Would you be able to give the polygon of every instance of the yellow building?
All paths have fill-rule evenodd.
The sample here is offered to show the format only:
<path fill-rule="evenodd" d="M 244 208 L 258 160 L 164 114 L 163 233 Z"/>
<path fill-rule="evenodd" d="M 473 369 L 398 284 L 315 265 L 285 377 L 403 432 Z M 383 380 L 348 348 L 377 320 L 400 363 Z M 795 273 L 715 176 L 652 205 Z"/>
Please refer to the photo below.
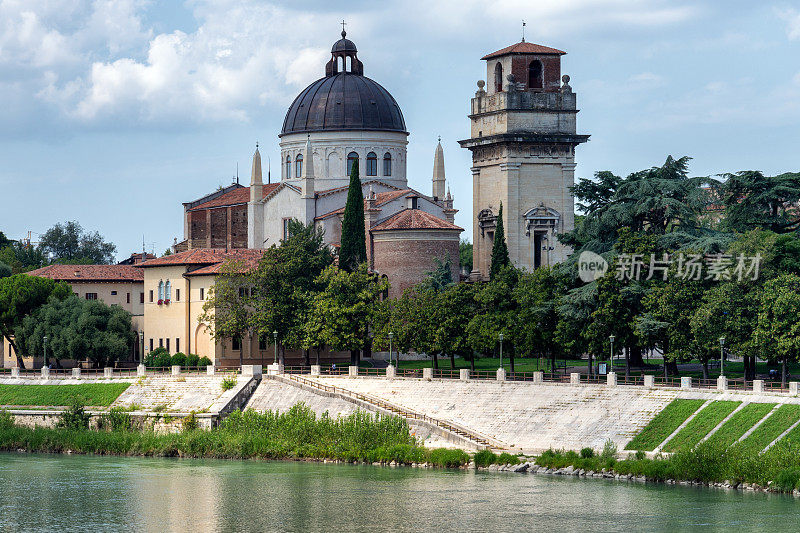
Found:
<path fill-rule="evenodd" d="M 117 305 L 132 314 L 132 325 L 138 336 L 142 329 L 144 302 L 144 275 L 141 269 L 130 264 L 108 265 L 66 265 L 56 264 L 28 272 L 28 275 L 47 278 L 68 283 L 76 296 L 90 300 L 99 300 L 108 305 Z M 7 339 L 3 338 L 3 366 L 7 368 L 17 366 L 16 355 Z M 22 359 L 27 368 L 40 367 L 42 363 L 42 356 L 35 358 L 29 356 Z M 131 359 L 137 360 L 141 348 L 137 343 L 131 347 Z M 75 361 L 60 361 L 67 366 L 74 365 Z"/>

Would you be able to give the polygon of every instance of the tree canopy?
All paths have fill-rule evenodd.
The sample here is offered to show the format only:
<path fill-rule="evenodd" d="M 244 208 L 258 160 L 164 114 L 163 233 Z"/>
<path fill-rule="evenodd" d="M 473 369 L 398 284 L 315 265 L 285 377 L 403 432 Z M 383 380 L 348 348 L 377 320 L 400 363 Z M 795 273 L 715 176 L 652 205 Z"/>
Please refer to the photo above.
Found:
<path fill-rule="evenodd" d="M 117 250 L 115 245 L 105 241 L 98 231 L 92 232 L 85 231 L 77 221 L 69 221 L 63 224 L 58 223 L 44 233 L 41 238 L 38 248 L 54 262 L 67 263 L 102 264 L 112 264 Z"/>
<path fill-rule="evenodd" d="M 364 202 L 363 193 L 359 176 L 359 166 L 356 161 L 352 166 L 346 203 L 343 215 L 340 247 L 339 254 L 339 267 L 353 272 L 359 265 L 367 260 L 365 227 L 364 218 Z"/>

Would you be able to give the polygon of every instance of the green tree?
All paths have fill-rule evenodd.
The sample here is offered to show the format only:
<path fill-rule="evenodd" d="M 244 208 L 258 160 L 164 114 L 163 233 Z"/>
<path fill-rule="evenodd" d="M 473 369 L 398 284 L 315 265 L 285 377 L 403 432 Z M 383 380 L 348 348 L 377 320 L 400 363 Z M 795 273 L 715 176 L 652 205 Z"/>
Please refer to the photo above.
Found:
<path fill-rule="evenodd" d="M 17 357 L 17 364 L 19 368 L 25 368 L 22 357 L 25 353 L 25 348 L 18 345 L 15 340 L 17 329 L 21 327 L 24 319 L 45 303 L 52 297 L 58 299 L 64 299 L 72 294 L 70 287 L 64 283 L 58 283 L 50 279 L 20 274 L 10 276 L 0 279 L 0 334 L 8 340 Z"/>
<path fill-rule="evenodd" d="M 724 225 L 735 231 L 742 232 L 758 228 L 769 230 L 778 233 L 786 233 L 800 228 L 800 214 L 796 208 L 800 200 L 800 173 L 786 173 L 775 176 L 765 176 L 759 171 L 743 171 L 735 173 L 722 175 L 724 182 L 716 189 L 724 207 Z"/>
<path fill-rule="evenodd" d="M 60 360 L 71 359 L 78 361 L 87 358 L 99 367 L 111 366 L 116 361 L 127 358 L 130 354 L 136 335 L 132 328 L 130 313 L 117 306 L 110 306 L 98 301 L 90 301 L 71 296 L 62 300 L 52 298 L 23 319 L 21 327 L 16 330 L 18 341 L 27 354 L 44 354 L 44 336 L 48 338 L 46 348 L 46 356 L 55 360 L 58 366 Z"/>
<path fill-rule="evenodd" d="M 11 266 L 8 265 L 2 262 L 0 262 L 0 278 L 11 276 L 13 271 L 12 270 Z"/>
<path fill-rule="evenodd" d="M 760 304 L 757 323 L 754 333 L 754 342 L 759 346 L 761 353 L 767 355 L 770 360 L 776 360 L 781 362 L 782 387 L 787 387 L 787 365 L 789 361 L 796 362 L 800 353 L 800 276 L 793 274 L 784 274 L 765 283 L 760 294 Z"/>
<path fill-rule="evenodd" d="M 365 263 L 350 273 L 331 265 L 323 271 L 317 280 L 324 289 L 314 296 L 313 307 L 308 316 L 307 324 L 310 342 L 316 345 L 325 345 L 336 351 L 351 350 L 351 364 L 358 364 L 360 351 L 369 345 L 369 332 L 374 330 L 374 319 L 379 315 L 380 299 L 381 294 L 388 289 L 388 281 L 369 272 Z"/>
<path fill-rule="evenodd" d="M 509 357 L 512 374 L 514 370 L 514 349 L 517 339 L 512 337 L 517 309 L 513 294 L 521 272 L 509 265 L 500 270 L 490 282 L 482 284 L 475 297 L 477 306 L 476 313 L 470 321 L 467 327 L 467 332 L 470 344 L 475 351 L 485 354 L 494 353 L 499 347 L 499 333 L 504 334 L 504 354 Z"/>
<path fill-rule="evenodd" d="M 560 299 L 566 291 L 566 279 L 558 275 L 556 270 L 550 267 L 540 267 L 532 272 L 522 274 L 512 293 L 518 311 L 513 315 L 512 336 L 518 349 L 521 353 L 553 360 L 560 351 L 556 336 L 559 319 L 557 308 Z M 589 366 L 591 374 L 591 358 L 589 358 Z"/>
<path fill-rule="evenodd" d="M 461 270 L 466 270 L 467 272 L 471 272 L 473 268 L 473 244 L 466 240 L 462 239 L 459 244 L 459 265 Z"/>
<path fill-rule="evenodd" d="M 426 276 L 421 283 L 423 288 L 432 290 L 436 292 L 440 292 L 454 283 L 452 276 L 452 267 L 450 257 L 447 255 L 443 261 L 437 258 L 433 258 L 437 267 L 432 271 L 426 273 Z"/>
<path fill-rule="evenodd" d="M 509 255 L 504 233 L 503 212 L 502 202 L 499 208 L 491 254 L 490 279 L 493 279 L 502 269 L 510 264 Z"/>
<path fill-rule="evenodd" d="M 214 286 L 210 288 L 199 321 L 211 329 L 214 339 L 218 341 L 229 339 L 244 339 L 252 332 L 252 326 L 253 309 L 250 298 L 252 283 L 248 266 L 240 260 L 228 260 L 221 267 L 215 279 Z M 240 348 L 239 353 L 240 365 L 243 364 L 243 342 L 239 342 Z"/>
<path fill-rule="evenodd" d="M 356 161 L 352 166 L 348 194 L 342 221 L 341 243 L 339 254 L 339 264 L 341 268 L 351 272 L 356 270 L 359 265 L 367 260 L 365 227 L 364 218 L 364 202 L 363 193 L 359 176 L 359 166 Z"/>
<path fill-rule="evenodd" d="M 90 233 L 85 231 L 77 221 L 69 221 L 63 224 L 58 223 L 44 233 L 38 246 L 39 250 L 50 256 L 53 262 L 81 263 L 96 264 L 113 264 L 116 251 L 116 245 L 105 241 L 99 232 Z"/>
<path fill-rule="evenodd" d="M 0 249 L 4 248 L 11 245 L 14 241 L 8 239 L 6 235 L 1 231 L 0 232 Z"/>
<path fill-rule="evenodd" d="M 12 268 L 12 273 L 22 273 L 30 270 L 39 268 L 48 263 L 41 249 L 15 241 L 0 250 L 0 261 L 8 265 Z"/>

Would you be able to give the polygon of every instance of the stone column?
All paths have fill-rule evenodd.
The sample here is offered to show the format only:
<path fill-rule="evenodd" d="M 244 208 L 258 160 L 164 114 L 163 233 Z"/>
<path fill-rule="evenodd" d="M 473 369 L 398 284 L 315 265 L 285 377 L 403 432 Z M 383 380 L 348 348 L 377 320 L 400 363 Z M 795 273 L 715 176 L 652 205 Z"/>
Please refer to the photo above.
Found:
<path fill-rule="evenodd" d="M 498 381 L 506 381 L 506 370 L 503 368 L 498 368 L 496 375 L 497 382 Z"/>
<path fill-rule="evenodd" d="M 432 379 L 433 375 L 433 369 L 431 368 L 423 368 L 423 379 L 430 381 Z"/>
<path fill-rule="evenodd" d="M 643 375 L 644 381 L 644 386 L 648 388 L 654 388 L 654 376 L 652 375 L 645 375 L 644 377 Z"/>
<path fill-rule="evenodd" d="M 321 374 L 321 365 L 311 365 L 311 376 L 320 376 Z"/>
<path fill-rule="evenodd" d="M 573 384 L 580 384 L 580 373 L 570 373 L 570 383 Z"/>
<path fill-rule="evenodd" d="M 681 380 L 681 388 L 684 389 L 691 389 L 692 387 L 692 378 L 690 377 L 682 377 Z"/>
<path fill-rule="evenodd" d="M 207 365 L 206 370 L 208 375 L 212 376 L 215 375 L 215 365 Z"/>
<path fill-rule="evenodd" d="M 280 363 L 274 363 L 269 365 L 268 370 L 268 375 L 280 375 L 284 373 L 284 365 Z"/>
<path fill-rule="evenodd" d="M 181 371 L 181 366 L 179 365 L 172 365 L 171 370 L 171 375 L 175 376 L 180 375 Z"/>
<path fill-rule="evenodd" d="M 543 383 L 543 371 L 535 371 L 533 374 L 533 382 L 536 383 Z"/>
<path fill-rule="evenodd" d="M 764 381 L 762 380 L 754 380 L 753 383 L 753 389 L 752 389 L 754 393 L 763 393 L 764 391 Z"/>
<path fill-rule="evenodd" d="M 248 377 L 260 378 L 262 374 L 262 367 L 259 365 L 242 365 L 241 370 L 241 375 Z"/>
<path fill-rule="evenodd" d="M 75 379 L 81 379 L 81 368 L 79 367 L 77 367 L 72 369 L 72 377 Z"/>
<path fill-rule="evenodd" d="M 14 378 L 19 378 L 20 376 L 20 371 L 19 367 L 12 367 L 11 372 L 11 377 Z"/>
<path fill-rule="evenodd" d="M 609 372 L 607 375 L 607 385 L 613 387 L 617 386 L 617 376 L 615 372 Z"/>
<path fill-rule="evenodd" d="M 727 391 L 728 389 L 728 382 L 726 377 L 724 376 L 719 376 L 717 379 L 717 390 L 722 391 Z"/>
<path fill-rule="evenodd" d="M 390 379 L 395 378 L 396 376 L 396 370 L 395 366 L 392 365 L 388 365 L 386 371 L 386 377 Z"/>
<path fill-rule="evenodd" d="M 790 395 L 795 396 L 797 396 L 800 391 L 799 387 L 800 383 L 800 382 L 793 381 L 789 382 L 789 391 Z"/>
<path fill-rule="evenodd" d="M 464 381 L 468 381 L 470 378 L 470 370 L 468 369 L 460 369 L 460 380 Z"/>
<path fill-rule="evenodd" d="M 350 365 L 349 368 L 348 375 L 351 377 L 357 377 L 358 373 L 359 367 L 355 365 Z"/>
<path fill-rule="evenodd" d="M 44 379 L 48 379 L 49 377 L 49 368 L 45 366 L 44 365 L 41 369 L 41 378 Z"/>
<path fill-rule="evenodd" d="M 146 376 L 146 366 L 142 364 L 141 364 L 137 366 L 137 377 L 142 377 Z"/>
<path fill-rule="evenodd" d="M 112 378 L 113 376 L 113 370 L 115 370 L 111 367 L 108 367 L 104 368 L 104 378 Z"/>

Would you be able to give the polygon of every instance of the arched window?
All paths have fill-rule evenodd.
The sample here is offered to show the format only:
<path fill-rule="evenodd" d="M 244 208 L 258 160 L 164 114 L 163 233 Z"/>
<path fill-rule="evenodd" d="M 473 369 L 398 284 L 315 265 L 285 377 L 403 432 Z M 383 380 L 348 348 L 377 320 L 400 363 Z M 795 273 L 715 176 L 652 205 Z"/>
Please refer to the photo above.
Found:
<path fill-rule="evenodd" d="M 299 179 L 302 175 L 303 155 L 299 153 L 296 157 L 295 162 L 296 177 Z"/>
<path fill-rule="evenodd" d="M 286 161 L 286 170 L 285 175 L 286 179 L 291 178 L 291 157 L 287 154 Z"/>
<path fill-rule="evenodd" d="M 385 152 L 383 159 L 383 176 L 392 176 L 392 158 L 390 152 Z"/>
<path fill-rule="evenodd" d="M 533 60 L 530 64 L 528 70 L 528 82 L 529 88 L 535 89 L 539 89 L 543 88 L 543 69 L 541 61 L 537 60 Z"/>
<path fill-rule="evenodd" d="M 347 171 L 348 177 L 352 172 L 352 168 L 355 163 L 357 170 L 358 168 L 359 155 L 355 152 L 350 152 L 347 157 Z"/>
<path fill-rule="evenodd" d="M 366 176 L 377 176 L 377 156 L 374 152 L 370 152 L 367 156 L 366 165 Z"/>
<path fill-rule="evenodd" d="M 167 280 L 165 286 L 164 293 L 165 291 L 164 299 L 167 300 L 171 300 L 171 284 L 169 280 Z"/>
<path fill-rule="evenodd" d="M 503 92 L 503 69 L 501 63 L 497 62 L 495 69 L 495 92 Z"/>
<path fill-rule="evenodd" d="M 164 283 L 162 279 L 160 282 L 159 280 L 158 291 L 158 300 L 160 301 L 164 299 Z"/>

